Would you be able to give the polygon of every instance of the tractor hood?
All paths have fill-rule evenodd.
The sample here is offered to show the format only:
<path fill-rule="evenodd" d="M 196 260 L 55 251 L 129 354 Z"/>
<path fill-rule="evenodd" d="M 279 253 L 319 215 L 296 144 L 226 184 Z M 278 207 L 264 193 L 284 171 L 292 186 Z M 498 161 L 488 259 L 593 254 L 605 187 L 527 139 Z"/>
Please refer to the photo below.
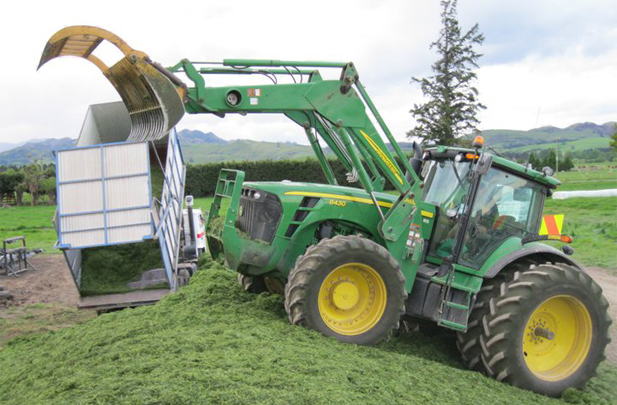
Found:
<path fill-rule="evenodd" d="M 326 198 L 358 202 L 360 203 L 373 204 L 371 197 L 365 190 L 357 188 L 324 184 L 284 181 L 282 182 L 245 182 L 242 186 L 250 188 L 259 189 L 278 196 L 282 201 L 285 197 L 296 196 Z M 381 192 L 375 192 L 375 195 L 381 207 L 390 208 L 398 198 L 394 195 Z"/>

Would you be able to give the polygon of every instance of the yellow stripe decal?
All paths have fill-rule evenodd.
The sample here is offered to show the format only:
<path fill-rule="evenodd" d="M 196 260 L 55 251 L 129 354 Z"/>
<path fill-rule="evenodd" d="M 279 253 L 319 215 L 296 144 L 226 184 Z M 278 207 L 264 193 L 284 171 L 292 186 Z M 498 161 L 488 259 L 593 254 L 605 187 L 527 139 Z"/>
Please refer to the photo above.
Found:
<path fill-rule="evenodd" d="M 397 168 L 396 167 L 383 151 L 363 130 L 358 131 L 364 136 L 367 141 L 371 146 L 377 153 L 394 175 L 401 184 L 403 184 L 403 181 Z"/>
<path fill-rule="evenodd" d="M 330 198 L 355 202 L 367 204 L 374 205 L 373 201 L 368 198 L 352 197 L 343 195 L 323 193 L 313 192 L 291 191 L 284 194 L 287 195 L 302 196 L 311 197 L 326 198 Z M 393 206 L 393 204 L 388 202 L 378 201 L 378 204 L 383 207 L 389 208 Z"/>
<path fill-rule="evenodd" d="M 423 210 L 421 210 L 421 215 L 428 218 L 433 218 L 434 216 L 435 215 L 431 212 Z"/>

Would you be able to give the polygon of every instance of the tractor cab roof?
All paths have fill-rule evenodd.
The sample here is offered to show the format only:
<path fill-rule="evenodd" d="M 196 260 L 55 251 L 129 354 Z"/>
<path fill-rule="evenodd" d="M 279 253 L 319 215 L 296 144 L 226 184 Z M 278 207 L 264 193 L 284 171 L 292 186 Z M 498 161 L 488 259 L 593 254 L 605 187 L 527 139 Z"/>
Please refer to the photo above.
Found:
<path fill-rule="evenodd" d="M 562 184 L 560 181 L 530 167 L 525 166 L 502 157 L 493 155 L 493 165 L 504 170 L 525 178 L 549 188 L 553 189 Z M 475 150 L 467 148 L 437 145 L 426 149 L 429 155 L 425 154 L 425 160 L 432 159 L 454 159 L 457 155 L 462 154 L 468 159 L 467 154 L 474 154 Z M 485 151 L 481 153 L 489 153 Z"/>

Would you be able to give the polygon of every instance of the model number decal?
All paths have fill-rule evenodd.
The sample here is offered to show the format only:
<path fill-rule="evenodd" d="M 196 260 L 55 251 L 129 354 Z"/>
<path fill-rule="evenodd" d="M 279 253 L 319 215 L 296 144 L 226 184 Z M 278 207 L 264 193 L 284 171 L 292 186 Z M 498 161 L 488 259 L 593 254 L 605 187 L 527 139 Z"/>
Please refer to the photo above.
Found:
<path fill-rule="evenodd" d="M 344 207 L 348 204 L 347 203 L 346 201 L 330 199 L 329 202 L 330 205 L 334 205 L 340 207 Z"/>

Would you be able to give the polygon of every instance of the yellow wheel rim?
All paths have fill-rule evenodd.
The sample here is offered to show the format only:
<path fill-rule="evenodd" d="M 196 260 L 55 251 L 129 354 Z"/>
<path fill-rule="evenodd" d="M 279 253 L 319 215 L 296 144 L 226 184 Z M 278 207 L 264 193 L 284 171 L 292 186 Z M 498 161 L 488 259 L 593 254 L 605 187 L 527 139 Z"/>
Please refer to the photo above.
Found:
<path fill-rule="evenodd" d="M 547 381 L 560 381 L 572 375 L 582 364 L 588 355 L 592 338 L 592 325 L 591 318 L 587 309 L 578 299 L 567 295 L 553 297 L 545 301 L 537 307 L 530 317 L 525 328 L 523 338 L 523 355 L 528 368 L 538 378 Z"/>
<path fill-rule="evenodd" d="M 385 283 L 379 274 L 370 266 L 359 263 L 348 263 L 333 270 L 326 278 L 320 287 L 318 299 L 318 305 L 321 318 L 330 329 L 339 334 L 351 336 L 365 333 L 377 324 L 384 314 L 387 298 Z"/>

